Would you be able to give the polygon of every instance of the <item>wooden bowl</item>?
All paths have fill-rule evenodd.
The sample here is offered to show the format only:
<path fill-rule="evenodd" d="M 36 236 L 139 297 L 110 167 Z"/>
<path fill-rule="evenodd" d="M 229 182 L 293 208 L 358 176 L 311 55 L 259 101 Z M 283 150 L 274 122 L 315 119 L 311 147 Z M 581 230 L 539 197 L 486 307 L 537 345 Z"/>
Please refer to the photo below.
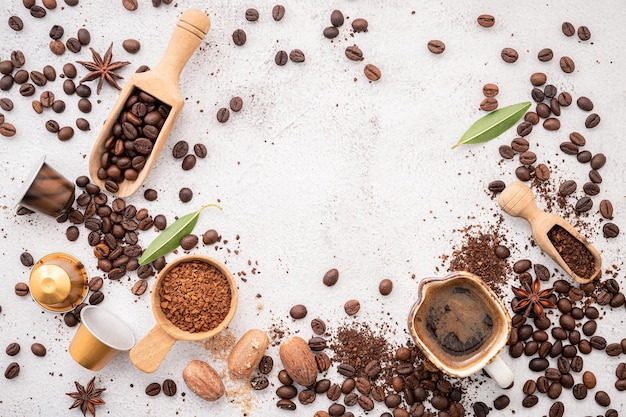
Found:
<path fill-rule="evenodd" d="M 156 324 L 148 334 L 136 344 L 130 352 L 130 358 L 134 365 L 141 370 L 148 373 L 156 371 L 173 345 L 177 340 L 196 341 L 206 340 L 220 333 L 230 324 L 236 312 L 238 301 L 238 289 L 232 273 L 220 262 L 207 256 L 201 255 L 186 255 L 166 265 L 164 269 L 160 271 L 154 284 L 151 297 L 153 314 L 156 320 Z M 161 298 L 159 294 L 163 279 L 175 267 L 181 264 L 194 261 L 205 263 L 213 266 L 226 276 L 230 287 L 231 295 L 231 303 L 229 311 L 223 321 L 213 329 L 203 332 L 191 332 L 180 329 L 167 318 L 161 307 Z"/>

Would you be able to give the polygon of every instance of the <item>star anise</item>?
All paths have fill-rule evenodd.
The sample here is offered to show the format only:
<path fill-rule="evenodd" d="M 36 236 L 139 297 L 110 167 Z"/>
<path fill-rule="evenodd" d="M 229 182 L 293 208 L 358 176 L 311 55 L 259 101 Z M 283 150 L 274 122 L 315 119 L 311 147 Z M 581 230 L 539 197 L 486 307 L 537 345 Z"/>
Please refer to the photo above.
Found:
<path fill-rule="evenodd" d="M 105 404 L 105 402 L 99 397 L 106 388 L 95 389 L 94 385 L 95 377 L 89 381 L 86 387 L 85 387 L 76 381 L 74 382 L 77 390 L 77 392 L 65 393 L 76 401 L 68 408 L 71 409 L 79 407 L 85 417 L 87 411 L 94 417 L 96 417 L 95 406 Z"/>
<path fill-rule="evenodd" d="M 76 61 L 90 71 L 85 77 L 80 80 L 80 84 L 86 81 L 91 81 L 99 78 L 97 89 L 97 94 L 100 94 L 104 81 L 119 90 L 121 89 L 116 80 L 124 78 L 115 72 L 115 71 L 131 63 L 124 61 L 112 62 L 112 51 L 113 43 L 112 43 L 103 57 L 91 47 L 90 50 L 92 52 L 93 62 Z"/>
<path fill-rule="evenodd" d="M 531 285 L 528 281 L 523 281 L 523 288 L 516 287 L 512 287 L 513 292 L 520 301 L 513 307 L 513 311 L 517 313 L 524 311 L 524 317 L 528 317 L 532 311 L 536 317 L 545 318 L 545 314 L 544 309 L 549 308 L 556 308 L 556 306 L 548 297 L 554 292 L 554 288 L 545 289 L 540 291 L 540 282 L 539 278 L 535 278 Z"/>

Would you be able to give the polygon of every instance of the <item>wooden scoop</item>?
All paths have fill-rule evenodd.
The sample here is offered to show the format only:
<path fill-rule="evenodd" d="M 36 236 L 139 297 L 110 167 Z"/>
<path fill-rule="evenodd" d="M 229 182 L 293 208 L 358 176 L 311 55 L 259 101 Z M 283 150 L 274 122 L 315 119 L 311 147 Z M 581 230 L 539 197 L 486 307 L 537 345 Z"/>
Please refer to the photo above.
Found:
<path fill-rule="evenodd" d="M 104 189 L 104 182 L 98 178 L 97 173 L 101 165 L 101 158 L 105 150 L 104 143 L 111 134 L 112 129 L 122 111 L 127 100 L 135 90 L 139 89 L 155 97 L 169 106 L 171 110 L 161 130 L 154 143 L 153 148 L 137 178 L 133 181 L 125 180 L 119 184 L 119 189 L 114 194 L 120 197 L 126 197 L 132 195 L 143 183 L 170 133 L 172 128 L 184 105 L 184 101 L 179 88 L 179 80 L 182 69 L 204 38 L 210 27 L 210 20 L 202 11 L 195 9 L 189 9 L 182 14 L 173 32 L 171 39 L 160 63 L 153 69 L 143 73 L 136 73 L 131 76 L 121 92 L 119 97 L 94 144 L 89 163 L 90 176 L 97 185 Z"/>
<path fill-rule="evenodd" d="M 506 187 L 499 197 L 498 202 L 502 209 L 509 214 L 515 217 L 522 217 L 528 221 L 531 227 L 533 237 L 542 250 L 558 263 L 564 271 L 580 283 L 587 283 L 600 277 L 602 261 L 599 252 L 569 223 L 564 219 L 556 214 L 544 212 L 538 208 L 535 202 L 533 193 L 530 188 L 521 182 L 516 182 Z M 588 277 L 582 277 L 575 274 L 564 260 L 548 237 L 548 232 L 556 225 L 562 228 L 584 245 L 594 258 L 594 269 L 592 274 Z"/>
<path fill-rule="evenodd" d="M 156 320 L 156 324 L 149 333 L 140 340 L 130 351 L 129 356 L 132 363 L 143 372 L 150 373 L 156 371 L 174 344 L 177 340 L 200 341 L 208 339 L 218 334 L 228 326 L 235 314 L 238 302 L 238 290 L 234 278 L 228 269 L 221 263 L 209 257 L 201 255 L 186 255 L 167 265 L 164 269 L 160 271 L 152 291 L 152 310 Z M 222 323 L 210 331 L 194 333 L 182 330 L 169 321 L 161 308 L 161 301 L 159 290 L 163 279 L 172 268 L 182 263 L 193 261 L 204 262 L 213 266 L 223 273 L 227 278 L 230 286 L 231 294 L 231 303 L 229 311 Z"/>

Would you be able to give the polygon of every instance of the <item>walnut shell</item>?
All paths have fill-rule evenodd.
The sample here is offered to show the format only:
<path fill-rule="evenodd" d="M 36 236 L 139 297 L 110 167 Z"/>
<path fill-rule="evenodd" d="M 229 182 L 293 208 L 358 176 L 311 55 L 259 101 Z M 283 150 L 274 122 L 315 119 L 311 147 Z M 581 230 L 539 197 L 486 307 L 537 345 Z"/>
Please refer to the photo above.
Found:
<path fill-rule="evenodd" d="M 305 387 L 311 386 L 316 382 L 317 374 L 317 367 L 315 358 L 307 342 L 298 336 L 295 336 L 282 343 L 279 350 L 279 354 L 285 370 L 294 381 Z"/>
<path fill-rule="evenodd" d="M 252 329 L 246 332 L 234 346 L 228 358 L 228 368 L 232 376 L 239 378 L 249 378 L 257 367 L 265 353 L 269 342 L 268 336 L 262 330 Z"/>
<path fill-rule="evenodd" d="M 183 378 L 189 389 L 202 398 L 208 401 L 216 401 L 225 394 L 225 388 L 221 379 L 217 372 L 209 365 L 205 362 L 198 360 L 193 360 L 183 369 Z"/>

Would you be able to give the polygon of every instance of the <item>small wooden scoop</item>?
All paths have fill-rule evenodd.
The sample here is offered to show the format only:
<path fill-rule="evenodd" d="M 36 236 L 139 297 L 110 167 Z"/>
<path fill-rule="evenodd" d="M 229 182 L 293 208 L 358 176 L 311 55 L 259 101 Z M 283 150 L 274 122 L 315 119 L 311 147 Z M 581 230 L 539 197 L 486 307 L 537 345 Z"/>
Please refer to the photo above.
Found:
<path fill-rule="evenodd" d="M 228 269 L 221 263 L 209 257 L 201 255 L 186 255 L 167 265 L 159 274 L 153 288 L 151 297 L 153 314 L 156 319 L 156 325 L 130 350 L 129 357 L 132 363 L 143 372 L 150 373 L 156 371 L 174 344 L 177 340 L 196 341 L 206 340 L 218 334 L 228 326 L 235 314 L 238 302 L 238 290 L 234 278 Z M 159 290 L 163 279 L 172 268 L 182 263 L 196 261 L 207 263 L 215 267 L 227 277 L 231 292 L 231 302 L 229 311 L 223 321 L 214 329 L 204 332 L 190 332 L 182 330 L 168 320 L 161 308 L 161 301 Z"/>
<path fill-rule="evenodd" d="M 542 211 L 538 208 L 535 202 L 533 193 L 530 188 L 521 182 L 516 182 L 506 187 L 499 197 L 498 202 L 502 209 L 509 214 L 515 217 L 522 217 L 528 221 L 531 227 L 533 237 L 542 250 L 558 263 L 564 271 L 580 283 L 587 283 L 600 277 L 602 261 L 599 252 L 569 223 L 561 217 L 555 214 Z M 588 277 L 582 277 L 574 273 L 559 253 L 549 238 L 547 233 L 555 226 L 559 226 L 584 245 L 594 258 L 594 269 L 592 274 Z"/>
<path fill-rule="evenodd" d="M 154 143 L 153 148 L 143 167 L 134 181 L 125 180 L 119 184 L 119 189 L 114 194 L 120 197 L 126 197 L 132 195 L 143 183 L 161 150 L 172 128 L 184 105 L 184 101 L 179 88 L 179 80 L 182 69 L 204 38 L 210 27 L 210 20 L 202 11 L 195 9 L 189 9 L 182 14 L 174 30 L 168 46 L 160 63 L 153 69 L 143 73 L 136 73 L 131 76 L 121 92 L 119 97 L 94 144 L 89 163 L 89 169 L 92 180 L 99 186 L 104 189 L 104 182 L 98 178 L 97 173 L 101 165 L 101 158 L 105 150 L 104 143 L 111 134 L 112 129 L 122 111 L 127 100 L 135 90 L 139 89 L 155 97 L 172 108 Z"/>

